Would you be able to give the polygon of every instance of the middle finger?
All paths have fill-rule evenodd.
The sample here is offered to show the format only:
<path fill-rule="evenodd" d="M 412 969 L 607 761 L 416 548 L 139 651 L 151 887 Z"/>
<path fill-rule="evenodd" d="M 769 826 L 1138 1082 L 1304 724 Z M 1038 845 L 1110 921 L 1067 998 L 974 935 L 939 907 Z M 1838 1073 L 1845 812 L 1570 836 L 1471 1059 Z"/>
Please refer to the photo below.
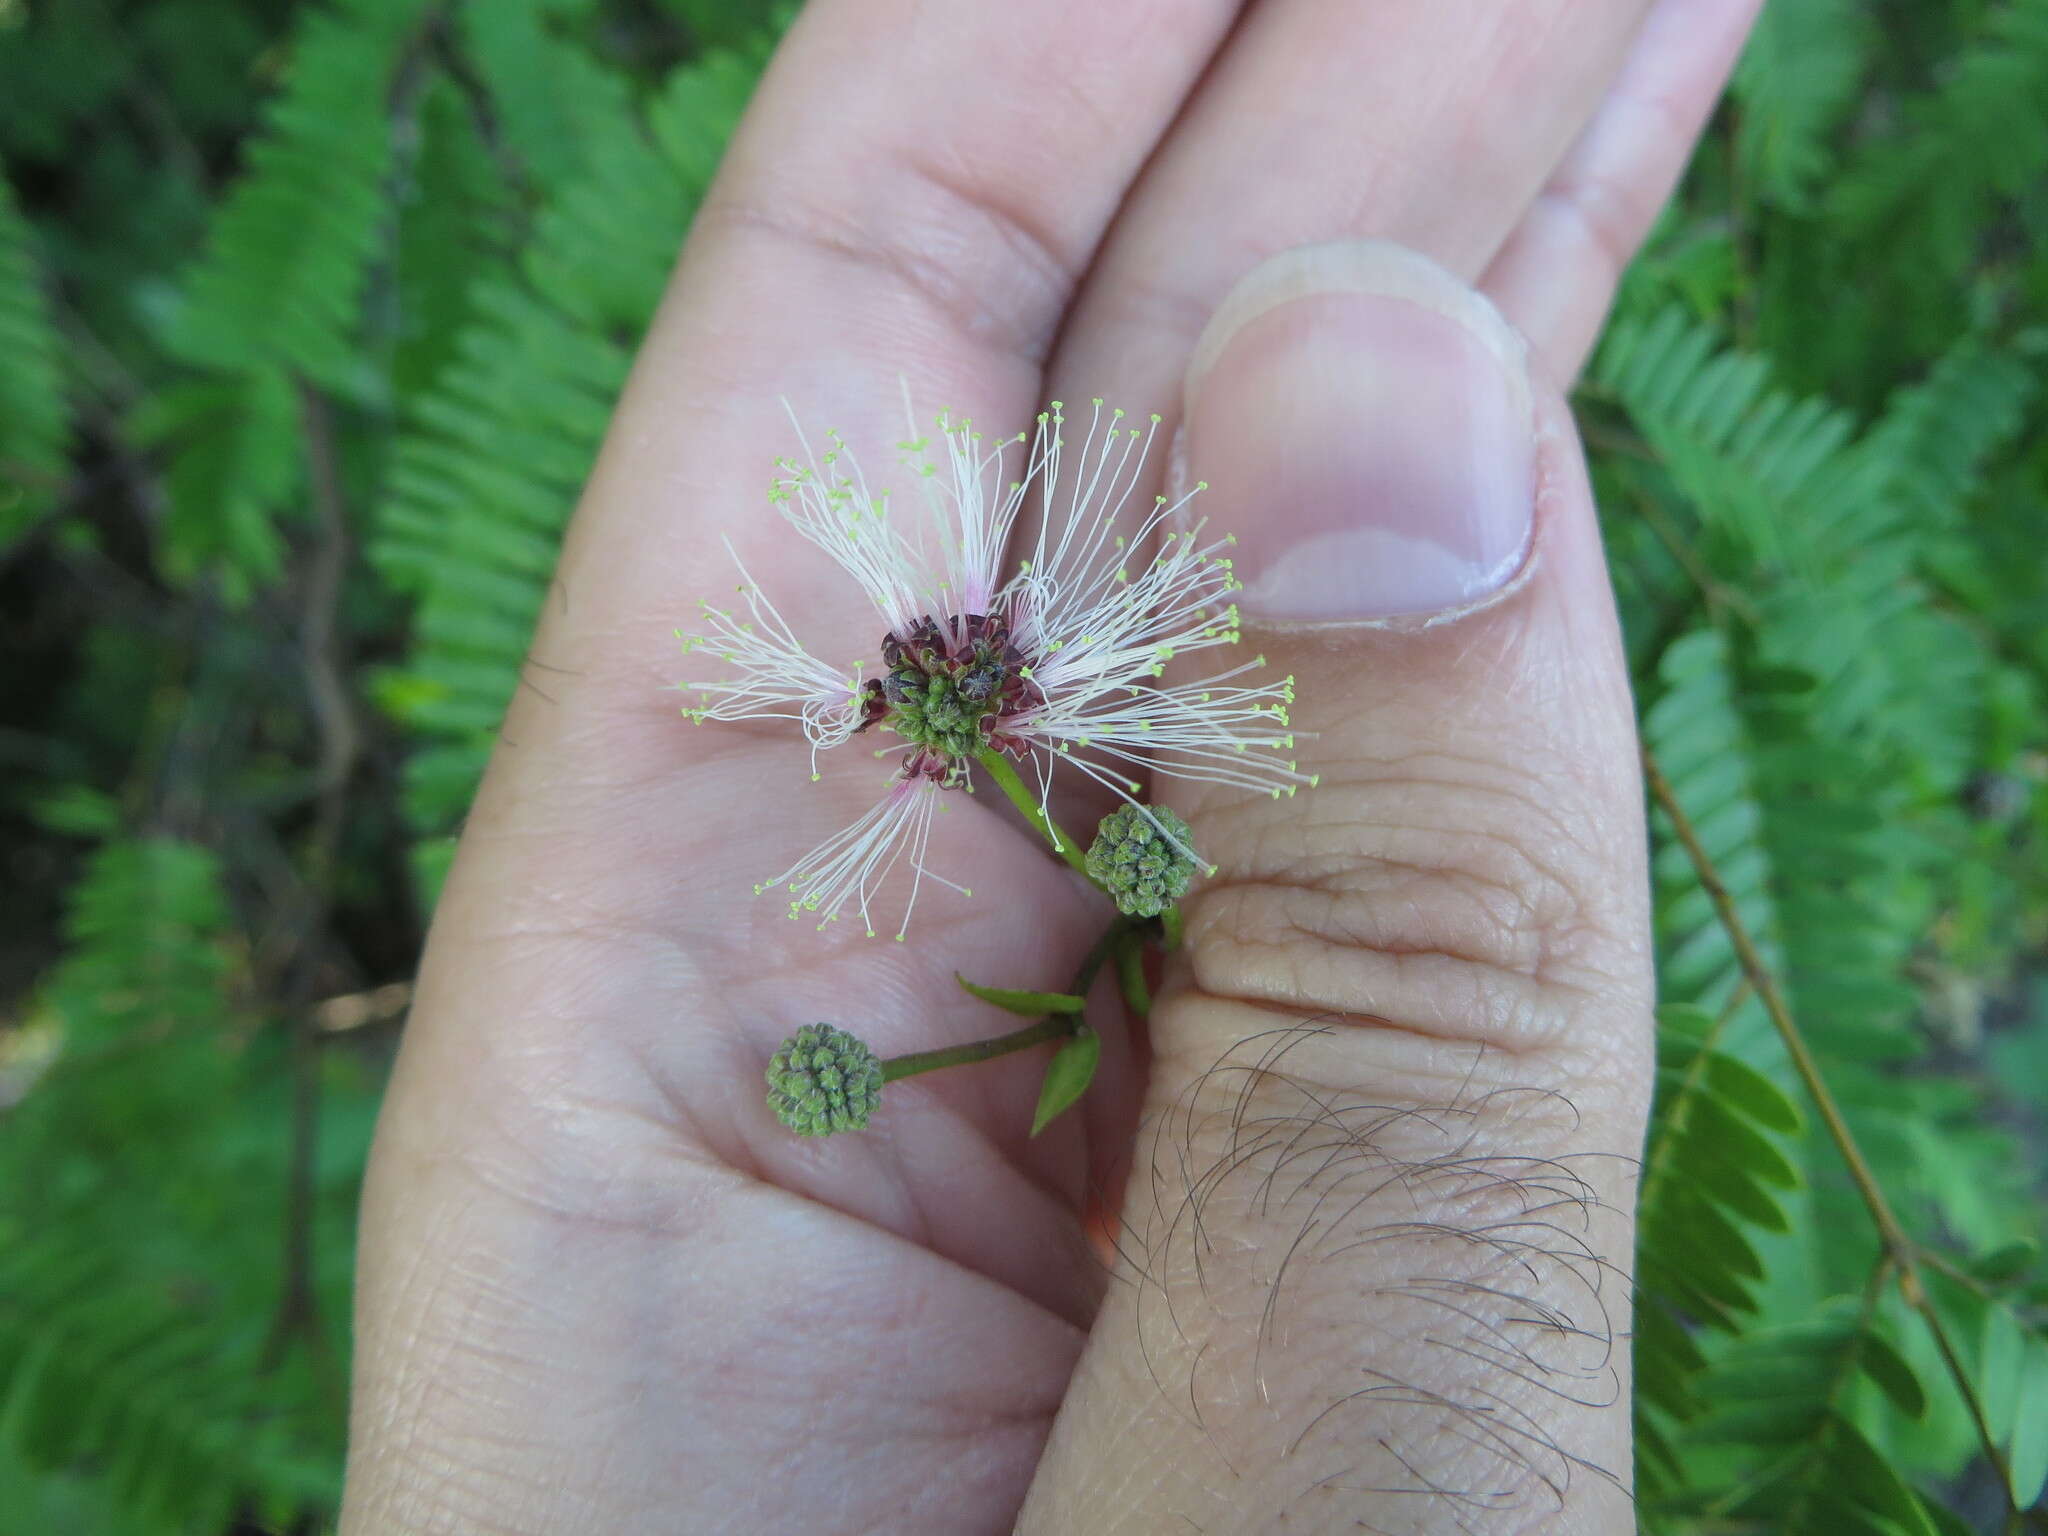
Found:
<path fill-rule="evenodd" d="M 1604 96 L 1642 19 L 1646 0 L 1441 0 L 1428 6 L 1284 0 L 1251 11 L 1125 205 L 1074 307 L 1049 375 L 1056 387 L 1174 416 L 1188 349 L 1215 305 L 1238 277 L 1278 250 L 1334 239 L 1377 237 L 1408 244 L 1469 281 L 1483 272 Z"/>

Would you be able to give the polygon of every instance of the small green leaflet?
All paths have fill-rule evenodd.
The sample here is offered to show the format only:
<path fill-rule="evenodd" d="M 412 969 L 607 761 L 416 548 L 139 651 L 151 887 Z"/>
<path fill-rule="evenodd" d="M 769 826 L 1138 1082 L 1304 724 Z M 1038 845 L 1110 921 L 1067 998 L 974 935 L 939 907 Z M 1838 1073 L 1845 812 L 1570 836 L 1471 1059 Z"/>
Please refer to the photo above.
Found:
<path fill-rule="evenodd" d="M 2028 1335 L 2007 1449 L 2011 1490 L 2015 1504 L 2022 1509 L 2033 1509 L 2048 1482 L 2048 1347 L 2038 1335 Z"/>
<path fill-rule="evenodd" d="M 2040 1256 L 2040 1245 L 2031 1238 L 2022 1237 L 2011 1241 L 1969 1262 L 1967 1268 L 1979 1279 L 1997 1286 L 2018 1279 L 2030 1269 Z"/>
<path fill-rule="evenodd" d="M 1031 1133 L 1034 1138 L 1054 1119 L 1077 1102 L 1089 1086 L 1100 1059 L 1101 1048 L 1099 1035 L 1082 1024 L 1076 1035 L 1061 1046 L 1048 1065 Z"/>
<path fill-rule="evenodd" d="M 962 989 L 971 995 L 1015 1014 L 1035 1018 L 1051 1014 L 1080 1014 L 1084 1007 L 1084 999 L 1074 995 L 983 986 L 972 982 L 956 973 L 956 980 Z"/>
<path fill-rule="evenodd" d="M 1860 1335 L 1858 1363 L 1862 1370 L 1886 1395 L 1901 1413 L 1915 1420 L 1925 1417 L 1926 1401 L 1924 1390 L 1912 1368 L 1889 1342 L 1873 1331 L 1867 1329 Z"/>

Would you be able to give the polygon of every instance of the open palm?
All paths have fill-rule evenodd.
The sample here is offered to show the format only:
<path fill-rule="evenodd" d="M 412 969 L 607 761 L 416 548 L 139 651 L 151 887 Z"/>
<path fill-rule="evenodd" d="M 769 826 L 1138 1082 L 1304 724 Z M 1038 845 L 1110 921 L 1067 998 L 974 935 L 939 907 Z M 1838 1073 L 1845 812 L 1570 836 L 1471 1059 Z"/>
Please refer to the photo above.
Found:
<path fill-rule="evenodd" d="M 1270 1026 L 1272 1006 L 1390 1015 L 1386 996 L 1345 993 L 1344 965 L 1293 955 L 1287 989 L 1229 983 L 1219 952 L 1243 902 L 1191 910 L 1194 980 L 1178 965 L 1153 1026 L 1157 1068 L 1107 985 L 1091 1001 L 1104 1064 L 1081 1110 L 1028 1139 L 1043 1052 L 897 1084 L 868 1132 L 813 1142 L 788 1135 L 762 1107 L 760 1070 L 780 1039 L 814 1019 L 844 1025 L 887 1055 L 993 1035 L 1016 1021 L 961 994 L 954 973 L 1005 986 L 1060 989 L 1110 911 L 995 795 L 953 795 L 933 834 L 932 865 L 975 891 L 927 890 L 904 943 L 792 921 L 754 886 L 871 806 L 885 774 L 857 740 L 812 783 L 810 748 L 793 728 L 679 721 L 675 629 L 736 581 L 724 541 L 834 665 L 874 658 L 882 626 L 857 588 L 778 520 L 761 492 L 792 435 L 778 400 L 881 457 L 903 434 L 901 393 L 1012 433 L 1060 394 L 1178 416 L 1188 353 L 1216 301 L 1263 258 L 1302 244 L 1372 235 L 1404 241 L 1486 292 L 1531 342 L 1538 381 L 1570 379 L 1724 75 L 1752 8 L 1740 0 L 1474 0 L 1424 6 L 1228 0 L 927 6 L 907 0 L 812 0 L 772 66 L 696 226 L 575 521 L 532 657 L 442 901 L 366 1193 L 357 1392 L 346 1531 L 996 1531 L 1017 1521 L 1108 1283 L 1082 1226 L 1091 1197 L 1115 1187 L 1146 1106 L 1168 1102 L 1229 1042 Z M 1179 800 L 1227 889 L 1314 815 L 1326 840 L 1390 758 L 1358 744 L 1402 731 L 1425 705 L 1362 702 L 1348 662 L 1301 696 L 1329 790 L 1252 810 L 1230 792 Z M 1619 760 L 1586 776 L 1595 811 L 1631 794 L 1625 696 L 1607 681 L 1581 750 Z M 1297 941 L 1338 951 L 1373 939 L 1296 923 Z"/>

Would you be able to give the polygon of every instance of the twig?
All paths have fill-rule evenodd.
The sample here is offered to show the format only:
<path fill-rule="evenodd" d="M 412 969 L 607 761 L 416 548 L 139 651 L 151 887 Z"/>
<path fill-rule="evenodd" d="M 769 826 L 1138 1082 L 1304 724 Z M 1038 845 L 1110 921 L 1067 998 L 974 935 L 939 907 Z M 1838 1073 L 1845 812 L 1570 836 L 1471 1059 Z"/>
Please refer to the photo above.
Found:
<path fill-rule="evenodd" d="M 1756 609 L 1745 595 L 1725 586 L 1713 575 L 1706 562 L 1657 504 L 1654 498 L 1638 487 L 1632 487 L 1632 500 L 1640 516 L 1697 588 L 1712 610 L 1736 610 L 1753 623 L 1757 620 Z"/>
<path fill-rule="evenodd" d="M 350 550 L 331 415 L 325 398 L 302 380 L 298 386 L 312 503 L 319 535 L 307 564 L 300 641 L 306 684 L 319 744 L 315 822 L 306 860 L 307 928 L 324 923 L 346 810 L 348 783 L 361 749 L 361 733 L 348 690 L 338 615 Z M 277 1308 L 262 1356 L 263 1366 L 275 1366 L 298 1333 L 307 1335 L 325 1375 L 334 1373 L 331 1353 L 319 1323 L 314 1271 L 315 1200 L 320 1089 L 319 1026 L 304 997 L 291 1010 L 293 1096 L 283 1242 L 283 1275 Z M 312 980 L 302 972 L 299 990 Z"/>
<path fill-rule="evenodd" d="M 1901 1224 L 1845 1119 L 1790 1011 L 1774 975 L 1761 957 L 1726 888 L 1649 745 L 1641 745 L 1642 766 L 1651 798 L 1668 818 L 1735 949 L 1745 976 L 1765 1007 L 1822 1122 L 1842 1158 L 1878 1232 L 1886 1256 L 1898 1270 L 1900 1296 L 1922 1318 L 1973 1421 L 1986 1458 L 1998 1476 L 2009 1510 L 2016 1513 L 2009 1472 L 1977 1394 L 1920 1275 L 1921 1248 Z"/>

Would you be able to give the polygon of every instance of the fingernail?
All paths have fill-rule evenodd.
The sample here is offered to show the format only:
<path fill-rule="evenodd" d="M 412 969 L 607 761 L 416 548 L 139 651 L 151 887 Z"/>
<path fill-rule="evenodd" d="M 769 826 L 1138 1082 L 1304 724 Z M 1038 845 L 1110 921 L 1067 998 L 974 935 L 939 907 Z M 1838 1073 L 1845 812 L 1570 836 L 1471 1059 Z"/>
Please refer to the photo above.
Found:
<path fill-rule="evenodd" d="M 1297 248 L 1255 268 L 1226 298 L 1199 339 L 1187 380 L 1184 466 L 1209 487 L 1188 509 L 1216 531 L 1235 533 L 1239 608 L 1245 617 L 1287 623 L 1337 623 L 1447 613 L 1482 601 L 1513 578 L 1525 560 L 1532 532 L 1537 458 L 1524 344 L 1489 302 L 1419 253 L 1381 241 Z"/>

